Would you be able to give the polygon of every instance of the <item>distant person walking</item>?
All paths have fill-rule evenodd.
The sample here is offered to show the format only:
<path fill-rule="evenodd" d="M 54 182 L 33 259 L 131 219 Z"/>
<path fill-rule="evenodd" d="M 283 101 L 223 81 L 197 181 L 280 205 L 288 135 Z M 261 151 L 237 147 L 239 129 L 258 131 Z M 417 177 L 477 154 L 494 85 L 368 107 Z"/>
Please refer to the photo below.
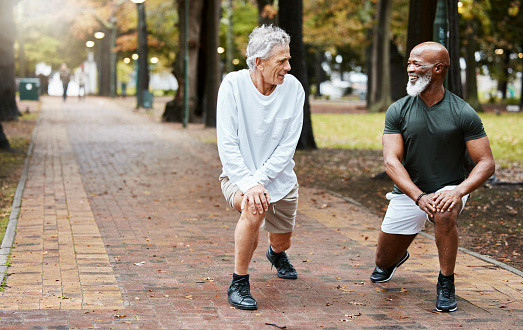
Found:
<path fill-rule="evenodd" d="M 390 280 L 397 268 L 410 257 L 407 249 L 428 219 L 434 223 L 436 242 L 439 257 L 440 271 L 438 280 L 436 309 L 445 313 L 457 310 L 455 295 L 454 274 L 458 247 L 458 234 L 457 221 L 470 193 L 482 185 L 496 170 L 489 142 L 480 118 L 470 105 L 443 87 L 443 82 L 450 64 L 449 54 L 443 45 L 433 42 L 424 42 L 411 49 L 407 67 L 409 81 L 407 85 L 407 96 L 392 104 L 386 112 L 383 140 L 383 153 L 386 172 L 392 179 L 395 185 L 393 191 L 386 195 L 390 202 L 381 227 L 376 254 L 376 267 L 370 278 L 372 282 L 386 282 Z M 476 165 L 466 178 L 464 173 L 465 155 L 466 149 Z"/>
<path fill-rule="evenodd" d="M 80 69 L 80 71 L 78 73 L 78 86 L 79 84 L 78 96 L 80 100 L 85 100 L 86 92 L 85 84 L 87 83 L 88 77 L 87 73 L 84 70 L 84 64 L 81 64 Z"/>
<path fill-rule="evenodd" d="M 248 268 L 254 252 L 257 247 L 260 227 L 268 231 L 269 246 L 266 253 L 267 258 L 276 269 L 278 277 L 286 279 L 297 279 L 297 272 L 284 252 L 290 248 L 292 233 L 294 228 L 298 202 L 298 185 L 294 167 L 293 155 L 301 133 L 303 118 L 303 107 L 305 95 L 302 85 L 294 76 L 290 75 L 290 36 L 280 28 L 266 25 L 253 29 L 247 47 L 247 62 L 249 69 L 229 73 L 224 79 L 219 89 L 217 109 L 217 141 L 219 153 L 223 168 L 220 180 L 223 193 L 229 206 L 241 213 L 235 232 L 235 264 L 232 282 L 228 290 L 228 302 L 236 308 L 250 310 L 257 309 L 257 303 L 250 293 Z"/>
<path fill-rule="evenodd" d="M 66 101 L 68 85 L 70 81 L 71 77 L 71 73 L 66 64 L 64 62 L 61 66 L 59 73 L 60 77 L 61 82 L 62 80 L 63 88 L 63 100 Z"/>

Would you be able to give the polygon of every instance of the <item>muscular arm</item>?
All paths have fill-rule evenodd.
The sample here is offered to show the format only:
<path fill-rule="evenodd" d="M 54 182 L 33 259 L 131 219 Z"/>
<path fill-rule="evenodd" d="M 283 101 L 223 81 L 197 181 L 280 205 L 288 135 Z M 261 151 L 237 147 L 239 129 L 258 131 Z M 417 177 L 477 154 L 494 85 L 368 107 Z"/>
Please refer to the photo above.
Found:
<path fill-rule="evenodd" d="M 415 201 L 422 192 L 413 182 L 410 176 L 405 168 L 402 164 L 402 160 L 404 155 L 404 144 L 402 134 L 384 134 L 382 139 L 383 143 L 383 149 L 384 161 L 386 169 L 386 172 L 400 190 L 405 194 Z M 435 209 L 431 200 L 425 197 L 419 200 L 419 207 L 430 215 L 432 216 Z"/>
<path fill-rule="evenodd" d="M 489 142 L 488 138 L 486 136 L 478 139 L 467 141 L 466 146 L 470 156 L 476 165 L 475 166 L 466 180 L 465 180 L 453 190 L 436 193 L 433 198 L 437 209 L 440 212 L 450 211 L 458 202 L 461 198 L 475 190 L 485 183 L 486 180 L 494 174 L 495 170 L 495 164 Z"/>

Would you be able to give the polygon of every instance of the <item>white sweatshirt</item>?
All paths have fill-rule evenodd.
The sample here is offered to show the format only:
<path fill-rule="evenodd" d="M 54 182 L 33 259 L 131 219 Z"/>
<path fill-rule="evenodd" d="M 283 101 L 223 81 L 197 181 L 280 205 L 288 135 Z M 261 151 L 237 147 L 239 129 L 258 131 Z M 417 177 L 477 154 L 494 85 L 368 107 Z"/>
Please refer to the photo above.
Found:
<path fill-rule="evenodd" d="M 229 73 L 222 82 L 218 93 L 217 112 L 217 141 L 219 154 L 223 168 L 221 176 L 227 176 L 243 193 L 260 183 L 267 189 L 271 197 L 271 202 L 275 202 L 286 196 L 298 181 L 293 169 L 294 165 L 293 156 L 301 133 L 303 122 L 303 109 L 305 94 L 301 83 L 292 75 L 286 73 L 283 84 L 276 86 L 275 90 L 268 96 L 261 94 L 252 82 L 248 69 Z"/>

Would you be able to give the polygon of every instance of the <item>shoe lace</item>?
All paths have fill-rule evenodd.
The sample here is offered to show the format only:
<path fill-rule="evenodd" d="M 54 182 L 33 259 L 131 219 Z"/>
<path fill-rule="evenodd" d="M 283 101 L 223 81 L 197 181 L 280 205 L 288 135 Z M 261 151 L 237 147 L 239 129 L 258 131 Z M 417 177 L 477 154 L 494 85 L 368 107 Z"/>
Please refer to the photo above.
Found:
<path fill-rule="evenodd" d="M 287 253 L 282 253 L 282 255 L 278 258 L 277 258 L 273 261 L 272 266 L 276 266 L 277 268 L 286 272 L 294 272 L 295 270 L 291 263 L 290 262 L 286 254 Z"/>
<path fill-rule="evenodd" d="M 250 286 L 248 282 L 241 281 L 236 283 L 236 288 L 238 293 L 242 298 L 251 297 L 250 290 Z"/>
<path fill-rule="evenodd" d="M 447 283 L 445 283 L 440 286 L 440 294 L 442 298 L 447 299 L 451 299 L 452 297 L 452 286 Z"/>

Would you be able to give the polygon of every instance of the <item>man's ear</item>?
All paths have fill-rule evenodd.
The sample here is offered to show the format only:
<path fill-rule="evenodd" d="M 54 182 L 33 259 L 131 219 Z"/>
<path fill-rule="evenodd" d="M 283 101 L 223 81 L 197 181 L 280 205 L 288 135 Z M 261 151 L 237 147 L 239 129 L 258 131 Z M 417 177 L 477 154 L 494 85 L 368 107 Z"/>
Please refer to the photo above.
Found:
<path fill-rule="evenodd" d="M 439 63 L 435 65 L 434 68 L 436 72 L 436 73 L 440 74 L 444 71 L 445 67 L 443 63 Z"/>
<path fill-rule="evenodd" d="M 263 67 L 263 60 L 261 58 L 257 57 L 256 56 L 255 62 L 256 66 L 258 69 L 258 70 L 262 71 Z"/>

